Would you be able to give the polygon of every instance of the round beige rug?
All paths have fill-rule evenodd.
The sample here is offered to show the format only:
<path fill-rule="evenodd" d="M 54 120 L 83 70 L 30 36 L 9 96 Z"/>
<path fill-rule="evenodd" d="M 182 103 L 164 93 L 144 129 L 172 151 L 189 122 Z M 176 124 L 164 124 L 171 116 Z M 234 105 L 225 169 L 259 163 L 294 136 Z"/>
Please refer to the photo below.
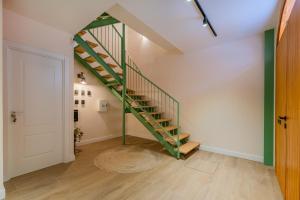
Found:
<path fill-rule="evenodd" d="M 154 168 L 159 165 L 162 159 L 161 155 L 155 152 L 149 150 L 134 146 L 123 146 L 118 148 L 106 151 L 100 154 L 95 158 L 94 163 L 98 168 L 103 169 L 107 171 L 112 171 L 120 173 L 135 173 L 149 170 Z"/>

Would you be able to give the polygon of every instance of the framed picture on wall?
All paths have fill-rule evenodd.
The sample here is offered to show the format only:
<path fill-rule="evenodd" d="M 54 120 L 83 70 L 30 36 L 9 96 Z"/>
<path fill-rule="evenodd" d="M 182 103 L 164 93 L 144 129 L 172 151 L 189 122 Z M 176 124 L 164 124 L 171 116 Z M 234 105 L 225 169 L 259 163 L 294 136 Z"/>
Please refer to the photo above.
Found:
<path fill-rule="evenodd" d="M 87 91 L 87 95 L 89 96 L 93 96 L 92 95 L 91 91 Z"/>
<path fill-rule="evenodd" d="M 81 96 L 85 96 L 85 90 L 81 90 Z"/>
<path fill-rule="evenodd" d="M 74 95 L 76 95 L 77 96 L 79 92 L 77 89 L 75 90 L 74 91 Z"/>

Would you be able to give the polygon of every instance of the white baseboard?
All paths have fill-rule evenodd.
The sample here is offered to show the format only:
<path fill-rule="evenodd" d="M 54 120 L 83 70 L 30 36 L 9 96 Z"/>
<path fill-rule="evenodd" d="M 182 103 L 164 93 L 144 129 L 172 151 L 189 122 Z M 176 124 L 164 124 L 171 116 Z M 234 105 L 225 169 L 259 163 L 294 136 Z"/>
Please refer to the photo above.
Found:
<path fill-rule="evenodd" d="M 5 198 L 5 189 L 3 183 L 2 183 L 0 187 L 0 199 L 2 200 L 3 199 L 4 200 Z"/>
<path fill-rule="evenodd" d="M 76 146 L 80 146 L 89 144 L 97 142 L 99 142 L 115 138 L 120 137 L 120 135 L 109 135 L 105 136 L 94 138 L 83 140 L 76 144 L 78 145 Z"/>
<path fill-rule="evenodd" d="M 221 154 L 229 156 L 231 156 L 244 159 L 260 162 L 262 163 L 263 161 L 263 156 L 256 155 L 243 153 L 238 152 L 224 149 L 216 147 L 209 146 L 205 145 L 200 145 L 200 149 L 206 151 Z"/>
<path fill-rule="evenodd" d="M 205 145 L 200 145 L 200 149 L 206 151 L 210 152 L 215 153 L 221 154 L 234 157 L 250 160 L 263 163 L 264 159 L 263 160 L 263 156 L 250 154 L 243 153 L 225 149 L 222 148 Z M 120 136 L 105 136 L 105 137 L 82 141 L 80 144 L 81 145 L 87 144 L 95 142 L 107 140 L 113 138 L 118 137 Z M 139 137 L 147 139 L 156 141 L 156 139 L 154 137 L 153 138 L 149 132 L 149 137 L 145 137 L 140 134 L 128 133 L 126 133 L 126 135 L 130 135 L 132 136 Z"/>

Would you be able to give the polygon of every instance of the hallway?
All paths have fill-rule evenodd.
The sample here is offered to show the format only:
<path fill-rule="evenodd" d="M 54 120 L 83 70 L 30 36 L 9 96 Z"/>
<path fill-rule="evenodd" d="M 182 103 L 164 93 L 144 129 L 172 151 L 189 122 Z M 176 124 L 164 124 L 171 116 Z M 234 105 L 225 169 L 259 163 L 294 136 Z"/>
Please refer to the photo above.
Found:
<path fill-rule="evenodd" d="M 61 164 L 18 177 L 11 180 L 5 184 L 7 192 L 7 199 L 35 200 L 36 199 L 53 199 L 57 200 L 64 199 L 96 199 L 119 200 L 123 199 L 138 200 L 142 199 L 171 200 L 177 199 L 200 200 L 281 200 L 279 189 L 274 173 L 274 170 L 259 163 L 202 151 L 199 151 L 186 160 L 177 160 L 163 152 L 159 143 L 134 137 L 128 137 L 128 145 L 138 146 L 160 154 L 162 161 L 157 167 L 141 173 L 123 174 L 101 170 L 94 166 L 93 162 L 95 157 L 100 153 L 120 147 L 121 138 L 112 139 L 107 141 L 81 146 L 82 151 L 77 157 L 75 162 L 68 164 Z"/>

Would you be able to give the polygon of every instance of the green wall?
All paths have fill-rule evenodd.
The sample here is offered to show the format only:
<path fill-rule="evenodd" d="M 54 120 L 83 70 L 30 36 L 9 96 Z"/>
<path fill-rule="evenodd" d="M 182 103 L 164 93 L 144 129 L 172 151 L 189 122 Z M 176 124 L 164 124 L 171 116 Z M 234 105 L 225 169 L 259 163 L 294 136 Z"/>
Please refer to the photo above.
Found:
<path fill-rule="evenodd" d="M 264 164 L 271 166 L 273 165 L 274 135 L 274 62 L 275 36 L 274 29 L 270 29 L 272 30 L 265 31 L 265 42 L 264 40 L 265 46 L 265 66 L 264 71 L 265 69 L 264 76 Z"/>

